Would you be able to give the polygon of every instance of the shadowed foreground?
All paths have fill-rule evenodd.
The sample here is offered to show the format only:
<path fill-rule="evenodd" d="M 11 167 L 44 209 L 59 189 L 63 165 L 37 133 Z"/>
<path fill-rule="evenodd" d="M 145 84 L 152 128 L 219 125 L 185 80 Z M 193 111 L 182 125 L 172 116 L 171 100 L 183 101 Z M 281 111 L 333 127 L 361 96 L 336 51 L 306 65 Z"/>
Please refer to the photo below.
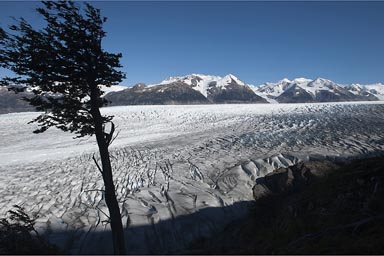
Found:
<path fill-rule="evenodd" d="M 208 237 L 222 230 L 228 223 L 230 219 L 244 217 L 253 202 L 237 202 L 232 205 L 223 207 L 208 207 L 200 210 L 192 214 L 180 216 L 162 221 L 155 224 L 129 227 L 125 229 L 127 254 L 168 254 L 177 253 L 188 247 L 189 243 L 198 237 Z M 97 232 L 72 234 L 74 243 L 69 247 L 73 249 L 69 253 L 82 254 L 112 254 L 111 234 L 108 230 L 104 232 Z M 68 234 L 62 234 L 58 233 L 56 237 L 60 240 L 60 237 L 68 237 Z M 59 242 L 58 240 L 54 241 L 51 242 Z"/>
<path fill-rule="evenodd" d="M 224 207 L 207 207 L 189 215 L 180 216 L 151 225 L 130 227 L 126 229 L 128 254 L 135 254 L 384 254 L 384 246 L 382 242 L 384 221 L 384 157 L 353 161 L 348 164 L 316 162 L 317 168 L 322 168 L 324 177 L 315 177 L 308 184 L 281 191 L 281 187 L 269 194 L 253 202 L 240 202 Z M 112 250 L 110 232 L 90 232 L 56 233 L 52 230 L 49 235 L 49 242 L 59 245 L 61 253 L 92 254 L 110 254 Z M 228 219 L 236 219 L 235 214 L 239 220 L 228 223 Z M 13 251 L 1 251 L 7 254 Z M 64 239 L 72 236 L 72 240 Z M 50 250 L 45 253 L 54 253 Z"/>
<path fill-rule="evenodd" d="M 291 191 L 273 194 L 257 200 L 252 214 L 241 220 L 231 223 L 221 232 L 208 239 L 202 239 L 195 241 L 188 251 L 183 252 L 190 254 L 384 254 L 383 236 L 384 214 L 384 157 L 356 161 L 334 169 L 323 177 L 316 180 L 297 191 Z"/>

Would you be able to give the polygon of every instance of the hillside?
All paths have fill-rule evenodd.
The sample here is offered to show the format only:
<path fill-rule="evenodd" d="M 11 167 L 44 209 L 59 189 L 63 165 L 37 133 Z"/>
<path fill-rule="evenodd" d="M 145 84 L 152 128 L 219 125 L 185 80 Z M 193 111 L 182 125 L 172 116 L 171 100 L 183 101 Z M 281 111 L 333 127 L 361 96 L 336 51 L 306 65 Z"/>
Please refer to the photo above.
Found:
<path fill-rule="evenodd" d="M 109 106 L 128 105 L 162 105 L 185 104 L 209 104 L 210 102 L 202 95 L 198 92 L 189 87 L 187 84 L 180 82 L 173 82 L 166 85 L 160 85 L 149 87 L 147 87 L 143 84 L 138 84 L 128 89 L 122 91 L 109 93 L 104 97 L 110 102 Z"/>

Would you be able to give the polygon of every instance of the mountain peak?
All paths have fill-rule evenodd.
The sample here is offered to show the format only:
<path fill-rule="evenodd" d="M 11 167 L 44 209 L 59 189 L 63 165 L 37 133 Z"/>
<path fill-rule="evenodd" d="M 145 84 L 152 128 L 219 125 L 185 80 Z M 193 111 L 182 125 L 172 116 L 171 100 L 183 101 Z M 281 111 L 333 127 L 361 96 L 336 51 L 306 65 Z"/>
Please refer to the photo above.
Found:
<path fill-rule="evenodd" d="M 284 78 L 280 80 L 279 79 L 278 83 L 291 83 L 292 81 L 287 78 Z"/>
<path fill-rule="evenodd" d="M 362 95 L 374 94 L 378 97 L 382 94 L 384 98 L 384 86 L 380 83 L 369 85 L 358 85 L 361 89 L 356 86 L 338 84 L 326 78 L 318 77 L 314 79 L 310 79 L 303 77 L 299 77 L 292 80 L 285 77 L 277 82 L 265 83 L 259 86 L 253 86 L 241 81 L 238 77 L 231 73 L 227 74 L 224 77 L 218 76 L 194 73 L 186 75 L 169 77 L 156 85 L 167 85 L 173 83 L 179 82 L 187 85 L 194 90 L 199 92 L 207 98 L 216 93 L 222 92 L 227 93 L 234 90 L 243 90 L 252 89 L 258 95 L 271 102 L 276 102 L 280 99 L 278 97 L 289 90 L 298 92 L 296 99 L 289 99 L 295 102 L 299 102 L 304 99 L 300 95 L 308 96 L 309 95 L 314 98 L 310 102 L 320 102 L 328 100 L 334 101 L 367 100 L 374 100 L 374 97 L 369 98 L 356 94 L 361 91 Z M 286 101 L 290 96 L 285 95 Z"/>
<path fill-rule="evenodd" d="M 304 78 L 300 77 L 302 78 L 296 78 L 293 80 L 291 81 L 294 83 L 307 83 L 313 80 L 311 79 Z"/>
<path fill-rule="evenodd" d="M 210 87 L 214 86 L 222 89 L 226 89 L 228 85 L 234 83 L 241 86 L 247 85 L 234 75 L 233 74 L 229 74 L 223 77 L 211 75 L 208 75 L 192 73 L 192 74 L 181 76 L 173 76 L 168 78 L 164 80 L 158 84 L 164 85 L 176 82 L 182 82 L 190 86 L 201 93 L 207 98 L 208 93 L 207 91 Z M 153 86 L 153 84 L 148 87 Z"/>
<path fill-rule="evenodd" d="M 334 82 L 328 79 L 323 78 L 319 77 L 314 80 L 313 81 L 313 82 L 322 83 L 334 83 Z"/>
<path fill-rule="evenodd" d="M 233 74 L 229 74 L 227 75 L 221 79 L 223 82 L 227 84 L 232 82 L 233 81 L 239 85 L 245 85 L 245 83 L 243 82 L 238 78 L 234 75 Z"/>

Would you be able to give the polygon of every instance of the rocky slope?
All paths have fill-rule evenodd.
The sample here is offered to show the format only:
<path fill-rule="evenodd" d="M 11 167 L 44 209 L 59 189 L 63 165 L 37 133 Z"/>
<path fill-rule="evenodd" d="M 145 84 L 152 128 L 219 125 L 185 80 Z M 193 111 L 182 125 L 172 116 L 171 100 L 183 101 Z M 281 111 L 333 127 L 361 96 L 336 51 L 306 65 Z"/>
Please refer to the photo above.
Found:
<path fill-rule="evenodd" d="M 282 103 L 308 103 L 315 102 L 315 98 L 314 100 L 311 94 L 310 94 L 305 90 L 299 86 L 297 85 L 292 85 L 283 92 L 282 94 L 275 98 L 277 102 Z"/>
<path fill-rule="evenodd" d="M 126 105 L 161 105 L 184 104 L 207 104 L 211 103 L 200 93 L 193 89 L 188 85 L 184 83 L 180 82 L 173 82 L 168 84 L 151 86 L 146 86 L 143 84 L 137 84 L 131 88 L 126 89 L 122 91 L 116 92 L 111 92 L 104 97 L 110 102 L 109 106 Z"/>

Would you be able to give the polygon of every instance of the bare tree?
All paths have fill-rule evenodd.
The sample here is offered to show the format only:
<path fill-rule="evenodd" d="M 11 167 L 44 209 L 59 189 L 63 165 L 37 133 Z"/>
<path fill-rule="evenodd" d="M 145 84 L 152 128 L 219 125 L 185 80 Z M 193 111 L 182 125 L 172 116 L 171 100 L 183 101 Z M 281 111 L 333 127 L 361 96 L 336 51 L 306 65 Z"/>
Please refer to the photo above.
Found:
<path fill-rule="evenodd" d="M 111 86 L 120 82 L 124 78 L 124 74 L 116 69 L 121 67 L 120 62 L 121 54 L 114 54 L 106 52 L 102 47 L 102 40 L 106 34 L 103 30 L 103 25 L 106 21 L 106 17 L 101 17 L 99 10 L 86 3 L 80 6 L 72 1 L 43 1 L 43 7 L 36 9 L 45 21 L 45 27 L 36 30 L 23 18 L 16 20 L 16 24 L 9 26 L 7 30 L 0 28 L 0 66 L 14 72 L 16 76 L 1 78 L 1 85 L 16 92 L 27 90 L 33 92 L 33 97 L 23 98 L 38 110 L 44 112 L 32 121 L 37 123 L 39 127 L 34 133 L 41 133 L 52 127 L 75 133 L 79 137 L 96 135 L 97 142 L 101 159 L 101 168 L 98 164 L 103 178 L 105 189 L 105 199 L 109 210 L 114 250 L 115 254 L 125 254 L 125 243 L 120 211 L 116 196 L 108 147 L 113 140 L 115 127 L 111 120 L 114 116 L 105 116 L 100 113 L 100 108 L 108 102 L 101 97 L 104 92 L 100 89 L 99 85 Z M 109 132 L 104 128 L 107 123 L 111 123 Z"/>

